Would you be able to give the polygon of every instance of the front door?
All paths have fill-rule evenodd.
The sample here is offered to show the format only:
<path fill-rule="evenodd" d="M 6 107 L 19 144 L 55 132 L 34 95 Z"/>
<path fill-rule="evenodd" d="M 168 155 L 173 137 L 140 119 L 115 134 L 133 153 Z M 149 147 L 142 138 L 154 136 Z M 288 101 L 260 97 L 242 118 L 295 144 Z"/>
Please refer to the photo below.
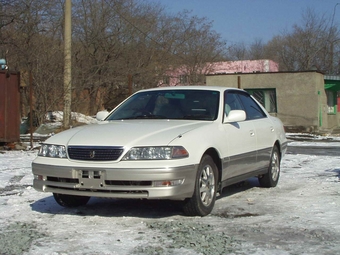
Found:
<path fill-rule="evenodd" d="M 241 122 L 229 123 L 224 124 L 224 129 L 228 151 L 228 156 L 224 158 L 223 164 L 224 168 L 222 180 L 229 179 L 246 174 L 251 171 L 256 163 L 257 153 L 257 147 L 256 142 L 257 142 L 255 129 L 252 121 L 246 120 Z M 231 110 L 245 110 L 241 101 L 236 92 L 230 91 L 225 94 L 224 99 L 225 114 L 227 115 Z"/>

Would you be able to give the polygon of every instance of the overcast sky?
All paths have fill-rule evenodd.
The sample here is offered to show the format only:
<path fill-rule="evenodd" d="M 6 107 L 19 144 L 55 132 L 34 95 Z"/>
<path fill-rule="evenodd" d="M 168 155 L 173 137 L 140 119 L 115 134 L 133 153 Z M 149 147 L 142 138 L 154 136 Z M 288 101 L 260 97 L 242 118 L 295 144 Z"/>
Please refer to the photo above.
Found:
<path fill-rule="evenodd" d="M 266 42 L 276 35 L 279 35 L 282 31 L 286 30 L 290 31 L 293 24 L 297 24 L 301 23 L 302 13 L 309 8 L 313 9 L 317 14 L 324 15 L 329 19 L 331 24 L 334 12 L 334 24 L 340 24 L 340 0 L 145 0 L 148 2 L 156 2 L 164 6 L 169 13 L 177 13 L 185 9 L 192 11 L 192 14 L 201 17 L 206 17 L 213 22 L 213 27 L 215 31 L 221 34 L 223 38 L 230 44 L 242 42 L 248 44 L 252 43 L 256 39 L 260 39 L 264 42 Z"/>

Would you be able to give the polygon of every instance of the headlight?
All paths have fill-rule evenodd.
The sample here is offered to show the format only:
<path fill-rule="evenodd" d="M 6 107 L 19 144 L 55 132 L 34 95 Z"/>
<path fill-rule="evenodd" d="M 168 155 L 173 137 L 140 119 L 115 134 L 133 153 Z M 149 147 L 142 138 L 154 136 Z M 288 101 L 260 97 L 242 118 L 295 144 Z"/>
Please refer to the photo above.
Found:
<path fill-rule="evenodd" d="M 180 146 L 168 146 L 164 147 L 135 147 L 130 149 L 123 158 L 122 160 L 166 160 L 173 159 L 184 158 L 189 156 L 189 154 L 184 147 Z"/>
<path fill-rule="evenodd" d="M 39 151 L 38 156 L 48 157 L 61 158 L 67 158 L 66 149 L 66 147 L 61 145 L 43 144 L 42 145 Z"/>

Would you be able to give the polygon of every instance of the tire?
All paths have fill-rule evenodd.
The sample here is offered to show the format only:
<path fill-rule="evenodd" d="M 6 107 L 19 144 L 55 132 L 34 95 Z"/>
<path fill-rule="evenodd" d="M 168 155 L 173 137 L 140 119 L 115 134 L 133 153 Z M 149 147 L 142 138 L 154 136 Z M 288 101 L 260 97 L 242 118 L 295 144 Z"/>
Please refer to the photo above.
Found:
<path fill-rule="evenodd" d="M 59 205 L 65 207 L 76 207 L 86 205 L 90 198 L 90 197 L 85 196 L 81 196 L 69 195 L 63 194 L 53 193 L 54 198 Z"/>
<path fill-rule="evenodd" d="M 265 187 L 268 188 L 277 186 L 278 181 L 280 176 L 280 155 L 277 146 L 274 146 L 270 160 L 269 164 L 268 171 L 267 173 L 259 177 L 259 182 L 261 187 Z"/>
<path fill-rule="evenodd" d="M 214 206 L 216 198 L 217 183 L 218 177 L 218 173 L 216 165 L 213 160 L 209 155 L 204 155 L 201 160 L 199 165 L 195 182 L 195 187 L 194 192 L 192 197 L 185 200 L 183 208 L 184 213 L 189 216 L 205 216 L 209 214 L 212 210 Z"/>

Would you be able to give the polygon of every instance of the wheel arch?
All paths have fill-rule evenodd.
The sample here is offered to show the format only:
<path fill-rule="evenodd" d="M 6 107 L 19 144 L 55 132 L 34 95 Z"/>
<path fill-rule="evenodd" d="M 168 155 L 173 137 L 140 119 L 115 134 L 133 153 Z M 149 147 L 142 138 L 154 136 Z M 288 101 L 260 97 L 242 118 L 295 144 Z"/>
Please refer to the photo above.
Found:
<path fill-rule="evenodd" d="M 210 148 L 206 150 L 202 157 L 205 155 L 207 155 L 211 156 L 211 157 L 216 165 L 216 166 L 218 170 L 218 184 L 220 187 L 222 172 L 222 161 L 218 152 L 215 148 Z"/>
<path fill-rule="evenodd" d="M 276 146 L 278 148 L 280 159 L 281 161 L 282 155 L 282 151 L 281 144 L 279 140 L 278 140 L 274 143 L 274 147 L 273 148 Z"/>

